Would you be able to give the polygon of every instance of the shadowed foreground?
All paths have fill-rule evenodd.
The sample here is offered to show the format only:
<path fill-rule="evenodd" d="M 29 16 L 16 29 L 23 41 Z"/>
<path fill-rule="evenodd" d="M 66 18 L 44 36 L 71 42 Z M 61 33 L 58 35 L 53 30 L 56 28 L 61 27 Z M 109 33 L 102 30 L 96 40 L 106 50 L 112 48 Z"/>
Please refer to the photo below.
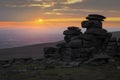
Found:
<path fill-rule="evenodd" d="M 109 64 L 105 64 L 97 66 L 89 65 L 82 65 L 79 67 L 68 68 L 57 66 L 56 67 L 54 66 L 53 65 L 48 67 L 49 66 L 43 66 L 43 63 L 40 61 L 34 61 L 30 63 L 15 63 L 10 67 L 4 68 L 0 66 L 0 80 L 119 80 L 120 78 L 120 62 L 111 63 Z"/>

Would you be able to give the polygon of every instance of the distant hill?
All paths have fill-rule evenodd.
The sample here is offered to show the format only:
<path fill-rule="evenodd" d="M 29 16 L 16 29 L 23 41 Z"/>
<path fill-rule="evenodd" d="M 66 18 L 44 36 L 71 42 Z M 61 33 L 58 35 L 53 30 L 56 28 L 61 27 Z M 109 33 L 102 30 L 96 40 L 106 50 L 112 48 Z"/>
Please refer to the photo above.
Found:
<path fill-rule="evenodd" d="M 3 60 L 15 58 L 21 58 L 22 56 L 22 58 L 26 57 L 29 58 L 30 57 L 35 58 L 39 58 L 43 57 L 43 48 L 46 47 L 54 46 L 58 43 L 55 42 L 53 43 L 45 43 L 41 44 L 31 45 L 21 47 L 9 48 L 4 49 L 0 49 L 0 60 Z"/>

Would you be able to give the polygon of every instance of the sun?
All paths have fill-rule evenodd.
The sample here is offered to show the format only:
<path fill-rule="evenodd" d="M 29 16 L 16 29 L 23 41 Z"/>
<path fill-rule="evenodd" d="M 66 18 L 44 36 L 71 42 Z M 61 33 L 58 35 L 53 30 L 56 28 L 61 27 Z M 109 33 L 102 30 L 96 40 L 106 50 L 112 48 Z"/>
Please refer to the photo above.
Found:
<path fill-rule="evenodd" d="M 43 23 L 43 19 L 38 19 L 39 24 L 40 23 Z"/>
<path fill-rule="evenodd" d="M 40 19 L 36 19 L 34 22 L 37 24 L 41 24 L 45 21 L 43 19 L 39 18 Z"/>

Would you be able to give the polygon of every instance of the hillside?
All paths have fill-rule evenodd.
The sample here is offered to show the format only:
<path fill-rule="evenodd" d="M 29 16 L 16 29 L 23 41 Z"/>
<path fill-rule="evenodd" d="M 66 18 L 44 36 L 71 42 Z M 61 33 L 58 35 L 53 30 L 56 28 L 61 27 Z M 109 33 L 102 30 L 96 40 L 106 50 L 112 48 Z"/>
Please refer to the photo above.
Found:
<path fill-rule="evenodd" d="M 55 43 L 42 43 L 44 44 L 39 44 L 26 46 L 20 47 L 10 48 L 4 49 L 0 49 L 0 58 L 1 60 L 8 59 L 17 58 L 21 58 L 22 56 L 22 58 L 26 57 L 29 58 L 30 57 L 35 58 L 39 58 L 43 57 L 43 48 L 45 47 L 54 46 L 57 44 Z"/>

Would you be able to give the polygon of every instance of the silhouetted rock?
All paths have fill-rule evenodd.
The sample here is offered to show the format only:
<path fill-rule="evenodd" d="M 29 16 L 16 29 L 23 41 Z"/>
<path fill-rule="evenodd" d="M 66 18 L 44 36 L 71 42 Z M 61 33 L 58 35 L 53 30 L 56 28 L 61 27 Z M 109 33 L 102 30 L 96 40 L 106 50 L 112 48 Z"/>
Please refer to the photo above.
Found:
<path fill-rule="evenodd" d="M 66 42 L 70 42 L 72 38 L 79 36 L 81 33 L 82 35 L 81 29 L 80 29 L 77 27 L 71 26 L 73 27 L 68 27 L 68 30 L 66 30 L 62 33 L 65 35 L 64 39 Z"/>
<path fill-rule="evenodd" d="M 73 26 L 71 26 L 66 29 L 71 30 L 82 30 L 78 28 L 79 27 Z"/>
<path fill-rule="evenodd" d="M 106 20 L 106 17 L 102 15 L 96 14 L 91 14 L 87 16 L 86 19 L 91 20 L 93 20 L 104 21 L 105 18 Z"/>
<path fill-rule="evenodd" d="M 59 55 L 57 52 L 57 49 L 52 47 L 48 47 L 44 48 L 45 55 L 44 53 L 45 58 L 58 59 Z"/>
<path fill-rule="evenodd" d="M 73 40 L 68 43 L 68 46 L 71 48 L 79 48 L 83 46 L 81 46 L 82 44 L 82 40 L 75 39 L 77 40 Z"/>
<path fill-rule="evenodd" d="M 59 57 L 59 59 L 61 61 L 69 63 L 67 64 L 71 63 L 67 66 L 78 66 L 78 63 L 85 63 L 83 62 L 90 63 L 94 63 L 99 64 L 108 63 L 109 61 L 109 59 L 114 59 L 116 55 L 117 57 L 119 52 L 120 54 L 120 39 L 117 41 L 116 37 L 112 37 L 112 34 L 110 33 L 106 30 L 102 28 L 102 20 L 103 22 L 106 17 L 105 17 L 101 15 L 95 14 L 91 14 L 86 17 L 87 20 L 82 22 L 81 24 L 83 28 L 86 28 L 86 30 L 83 34 L 81 31 L 81 29 L 79 29 L 79 27 L 72 26 L 67 28 L 68 29 L 63 32 L 64 36 L 64 41 L 66 41 L 55 46 L 58 48 L 45 48 L 45 58 L 56 59 L 53 57 L 57 57 L 57 61 Z M 56 54 L 60 55 L 58 56 L 60 57 L 57 56 Z M 75 63 L 72 63 L 73 62 Z"/>
<path fill-rule="evenodd" d="M 118 56 L 117 47 L 118 49 L 117 44 L 117 39 L 115 37 L 111 37 L 109 41 L 108 42 L 107 47 L 106 45 L 106 50 L 105 51 L 107 55 L 108 53 L 108 55 L 113 57 Z"/>

